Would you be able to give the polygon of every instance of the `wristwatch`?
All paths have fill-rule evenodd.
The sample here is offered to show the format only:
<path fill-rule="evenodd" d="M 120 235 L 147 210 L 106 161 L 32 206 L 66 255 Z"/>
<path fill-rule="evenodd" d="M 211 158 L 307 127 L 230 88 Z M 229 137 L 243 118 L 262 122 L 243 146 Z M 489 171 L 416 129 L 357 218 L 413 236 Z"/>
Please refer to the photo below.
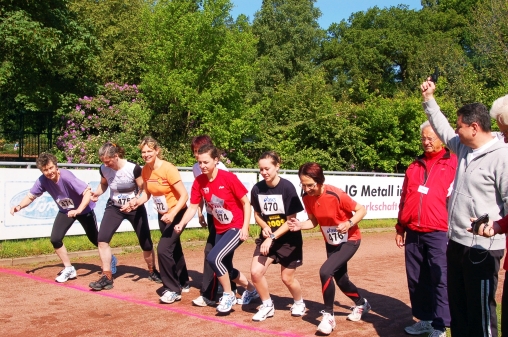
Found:
<path fill-rule="evenodd" d="M 349 225 L 350 223 L 350 228 L 354 226 L 354 224 L 351 219 L 348 219 Z"/>
<path fill-rule="evenodd" d="M 276 239 L 274 234 L 272 233 L 268 236 L 273 240 L 275 240 Z"/>

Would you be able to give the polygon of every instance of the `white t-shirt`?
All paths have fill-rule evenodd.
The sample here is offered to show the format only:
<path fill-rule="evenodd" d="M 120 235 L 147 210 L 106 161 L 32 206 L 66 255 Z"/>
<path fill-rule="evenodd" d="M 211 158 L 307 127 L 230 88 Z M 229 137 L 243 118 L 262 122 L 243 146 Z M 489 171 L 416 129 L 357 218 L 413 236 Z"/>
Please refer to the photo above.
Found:
<path fill-rule="evenodd" d="M 469 164 L 473 159 L 482 154 L 486 150 L 493 145 L 500 139 L 496 137 L 490 141 L 482 146 L 476 149 L 473 149 L 471 153 L 468 154 L 466 160 L 467 160 L 466 164 L 469 165 Z"/>
<path fill-rule="evenodd" d="M 200 175 L 202 174 L 201 170 L 198 163 L 196 162 L 193 166 L 193 173 L 195 178 Z M 225 171 L 229 171 L 225 165 L 220 161 L 217 164 L 217 168 L 221 169 Z"/>

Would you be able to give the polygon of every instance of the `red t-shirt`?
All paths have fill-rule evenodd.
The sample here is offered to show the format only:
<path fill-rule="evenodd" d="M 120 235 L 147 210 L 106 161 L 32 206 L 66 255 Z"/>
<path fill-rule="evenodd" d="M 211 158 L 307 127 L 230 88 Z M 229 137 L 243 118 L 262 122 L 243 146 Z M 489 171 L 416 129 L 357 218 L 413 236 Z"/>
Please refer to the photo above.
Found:
<path fill-rule="evenodd" d="M 217 233 L 221 234 L 232 228 L 242 229 L 244 221 L 243 203 L 240 200 L 249 192 L 235 174 L 219 169 L 216 177 L 211 183 L 205 174 L 199 175 L 195 180 L 192 187 L 191 196 L 191 204 L 199 204 L 202 196 L 212 212 Z"/>
<path fill-rule="evenodd" d="M 308 214 L 312 214 L 317 220 L 321 228 L 321 231 L 326 242 L 333 245 L 338 245 L 342 241 L 353 240 L 357 240 L 361 239 L 361 234 L 358 225 L 355 225 L 349 229 L 347 237 L 342 238 L 336 233 L 336 229 L 339 223 L 347 221 L 353 216 L 353 212 L 357 204 L 352 198 L 339 188 L 325 184 L 323 193 L 318 196 L 311 196 L 305 193 L 302 198 L 305 208 Z"/>

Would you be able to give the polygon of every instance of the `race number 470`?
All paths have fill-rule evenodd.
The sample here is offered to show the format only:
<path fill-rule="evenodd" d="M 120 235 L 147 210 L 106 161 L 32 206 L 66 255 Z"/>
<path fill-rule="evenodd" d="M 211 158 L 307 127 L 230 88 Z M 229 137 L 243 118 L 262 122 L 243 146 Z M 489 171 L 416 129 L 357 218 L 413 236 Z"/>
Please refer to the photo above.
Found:
<path fill-rule="evenodd" d="M 278 211 L 278 204 L 275 202 L 276 203 L 266 202 L 264 204 L 264 211 L 267 212 Z"/>

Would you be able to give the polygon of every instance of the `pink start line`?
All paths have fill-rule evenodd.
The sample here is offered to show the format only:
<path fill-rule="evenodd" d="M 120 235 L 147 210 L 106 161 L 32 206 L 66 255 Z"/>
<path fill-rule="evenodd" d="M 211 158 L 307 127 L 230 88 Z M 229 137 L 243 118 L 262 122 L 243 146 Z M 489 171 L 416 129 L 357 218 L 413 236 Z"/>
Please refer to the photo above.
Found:
<path fill-rule="evenodd" d="M 87 288 L 80 286 L 70 285 L 63 283 L 55 283 L 54 281 L 46 279 L 14 270 L 0 268 L 0 273 L 21 277 L 39 282 L 67 288 L 87 293 L 91 295 L 107 297 L 149 307 L 152 307 L 172 312 L 183 315 L 190 316 L 200 319 L 212 322 L 233 326 L 241 329 L 273 335 L 291 337 L 300 337 L 302 336 L 291 332 L 284 332 L 258 328 L 243 324 L 229 321 L 215 317 L 212 317 L 194 313 L 189 311 L 178 308 L 142 300 L 127 296 L 105 292 L 95 292 Z"/>

